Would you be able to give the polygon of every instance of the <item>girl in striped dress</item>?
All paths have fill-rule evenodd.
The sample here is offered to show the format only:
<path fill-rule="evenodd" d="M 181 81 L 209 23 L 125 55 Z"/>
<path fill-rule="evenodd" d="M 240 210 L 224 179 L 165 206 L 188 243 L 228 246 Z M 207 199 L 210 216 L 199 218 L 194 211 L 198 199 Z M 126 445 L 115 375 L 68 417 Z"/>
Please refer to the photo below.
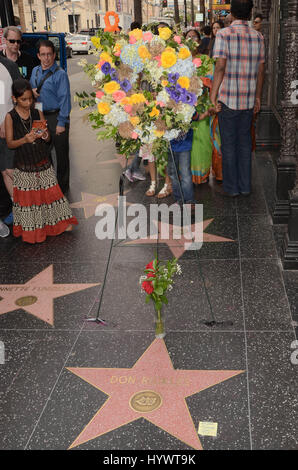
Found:
<path fill-rule="evenodd" d="M 47 236 L 55 236 L 72 229 L 72 225 L 78 223 L 76 217 L 73 217 L 67 200 L 59 187 L 53 167 L 50 161 L 49 147 L 47 143 L 51 138 L 47 129 L 42 130 L 38 133 L 32 126 L 34 121 L 45 121 L 43 113 L 34 108 L 34 102 L 33 93 L 29 82 L 23 79 L 19 79 L 13 82 L 12 89 L 13 100 L 15 108 L 6 115 L 5 124 L 6 139 L 8 148 L 15 150 L 13 180 L 13 233 L 16 238 L 22 236 L 22 240 L 31 243 L 43 242 Z"/>

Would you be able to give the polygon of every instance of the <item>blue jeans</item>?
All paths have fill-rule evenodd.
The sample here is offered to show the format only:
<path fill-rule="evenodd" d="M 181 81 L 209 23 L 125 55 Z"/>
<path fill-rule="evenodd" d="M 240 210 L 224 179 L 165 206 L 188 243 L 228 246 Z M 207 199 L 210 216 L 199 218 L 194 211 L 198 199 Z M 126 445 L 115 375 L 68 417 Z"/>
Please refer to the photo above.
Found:
<path fill-rule="evenodd" d="M 180 181 L 185 204 L 186 202 L 194 202 L 194 198 L 192 176 L 191 168 L 190 164 L 191 160 L 191 151 L 176 152 L 173 152 L 174 158 L 176 165 L 178 174 L 180 177 Z M 174 197 L 177 202 L 182 203 L 182 199 L 176 172 L 171 153 L 169 151 L 168 160 L 168 174 L 171 178 Z"/>
<path fill-rule="evenodd" d="M 251 191 L 251 162 L 252 148 L 251 129 L 253 114 L 253 109 L 243 110 L 232 110 L 222 103 L 222 110 L 218 115 L 221 140 L 222 163 L 223 169 L 223 187 L 226 192 L 231 194 L 248 193 Z"/>

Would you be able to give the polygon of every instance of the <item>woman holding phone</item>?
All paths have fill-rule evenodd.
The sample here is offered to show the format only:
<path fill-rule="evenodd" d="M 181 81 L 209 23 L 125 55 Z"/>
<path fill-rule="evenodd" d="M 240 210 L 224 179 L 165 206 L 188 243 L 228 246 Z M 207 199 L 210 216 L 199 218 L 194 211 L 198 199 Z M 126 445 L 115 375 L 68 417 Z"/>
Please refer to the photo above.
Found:
<path fill-rule="evenodd" d="M 16 237 L 22 236 L 23 241 L 31 243 L 43 242 L 47 236 L 53 236 L 72 229 L 72 225 L 78 223 L 76 218 L 72 216 L 69 205 L 58 184 L 55 173 L 49 158 L 49 147 L 47 143 L 50 139 L 43 113 L 34 108 L 34 101 L 32 89 L 30 83 L 24 79 L 17 79 L 12 86 L 12 97 L 15 107 L 6 115 L 5 124 L 7 147 L 15 150 L 13 181 L 13 216 L 14 220 L 13 233 Z"/>

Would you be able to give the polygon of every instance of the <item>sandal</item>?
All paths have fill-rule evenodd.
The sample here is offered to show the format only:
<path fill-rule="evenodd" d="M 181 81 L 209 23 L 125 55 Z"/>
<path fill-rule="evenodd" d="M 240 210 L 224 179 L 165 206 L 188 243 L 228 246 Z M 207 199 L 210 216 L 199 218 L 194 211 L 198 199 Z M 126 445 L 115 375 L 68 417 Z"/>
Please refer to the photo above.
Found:
<path fill-rule="evenodd" d="M 156 191 L 156 181 L 151 181 L 151 184 L 149 188 L 145 194 L 147 195 L 145 196 L 154 196 Z"/>
<path fill-rule="evenodd" d="M 172 187 L 171 183 L 165 183 L 163 187 L 160 191 L 157 196 L 157 198 L 163 198 L 167 197 L 172 194 Z"/>

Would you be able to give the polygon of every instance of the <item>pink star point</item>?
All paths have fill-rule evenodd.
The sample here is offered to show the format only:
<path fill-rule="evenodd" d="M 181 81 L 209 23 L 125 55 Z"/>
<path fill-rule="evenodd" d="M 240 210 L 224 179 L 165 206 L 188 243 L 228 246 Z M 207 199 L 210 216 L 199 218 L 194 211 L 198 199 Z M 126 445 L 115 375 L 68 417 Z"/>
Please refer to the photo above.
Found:
<path fill-rule="evenodd" d="M 98 286 L 100 283 L 90 284 L 54 284 L 53 279 L 53 266 L 52 264 L 24 284 L 9 284 L 0 285 L 0 296 L 2 299 L 0 302 L 0 315 L 17 310 L 21 309 L 33 315 L 39 319 L 53 326 L 54 322 L 54 299 L 60 297 L 86 289 L 94 286 Z"/>
<path fill-rule="evenodd" d="M 108 399 L 70 446 L 70 449 L 92 440 L 140 418 L 144 418 L 194 449 L 202 450 L 202 446 L 185 400 L 185 398 L 244 372 L 240 370 L 225 370 L 221 371 L 209 370 L 175 370 L 163 340 L 156 339 L 142 355 L 131 369 L 125 368 L 66 368 L 71 372 L 108 395 Z"/>
<path fill-rule="evenodd" d="M 89 193 L 81 192 L 82 200 L 78 202 L 72 203 L 70 205 L 71 208 L 84 208 L 84 214 L 86 219 L 95 215 L 96 207 L 100 204 L 108 204 L 114 207 L 118 206 L 118 201 L 119 193 L 115 193 L 101 196 L 99 195 Z M 126 190 L 128 191 L 124 191 L 124 196 L 130 191 Z M 131 205 L 131 203 L 126 203 L 127 205 Z"/>
<path fill-rule="evenodd" d="M 187 246 L 192 244 L 191 239 L 187 238 L 182 234 L 180 238 L 174 239 L 174 233 L 177 227 L 163 222 L 158 222 L 159 231 L 158 242 L 166 244 L 171 251 L 174 257 L 178 259 L 182 256 L 187 249 Z M 201 241 L 206 243 L 215 242 L 234 242 L 234 240 L 215 235 L 210 234 L 205 232 L 208 226 L 212 223 L 214 218 L 203 221 L 191 225 L 191 229 L 192 233 L 203 230 L 203 238 Z M 157 236 L 149 238 L 133 240 L 124 243 L 125 245 L 148 244 L 152 244 L 157 241 Z M 169 237 L 164 237 L 160 236 L 167 228 L 169 232 Z"/>

